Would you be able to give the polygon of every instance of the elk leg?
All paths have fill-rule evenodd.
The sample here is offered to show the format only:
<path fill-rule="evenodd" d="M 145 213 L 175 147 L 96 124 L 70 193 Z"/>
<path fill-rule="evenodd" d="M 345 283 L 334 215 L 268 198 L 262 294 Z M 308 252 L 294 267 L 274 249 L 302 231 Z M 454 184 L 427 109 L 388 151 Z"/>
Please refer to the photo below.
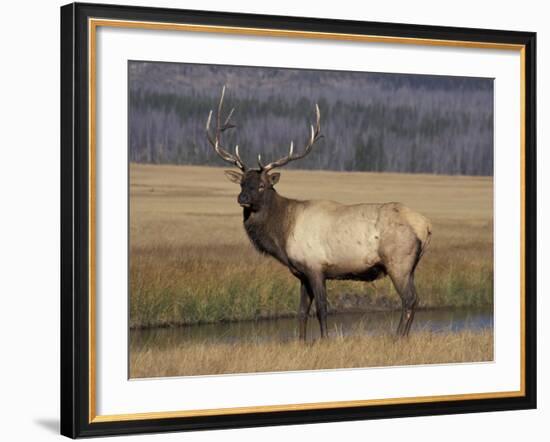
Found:
<path fill-rule="evenodd" d="M 306 334 L 308 317 L 311 306 L 313 299 L 313 295 L 309 289 L 305 280 L 301 280 L 300 297 L 299 322 L 299 339 L 305 341 L 306 339 Z"/>
<path fill-rule="evenodd" d="M 320 327 L 321 338 L 327 338 L 327 306 L 326 293 L 325 280 L 323 275 L 315 275 L 309 278 L 309 283 L 312 289 L 315 301 L 316 307 L 316 311 Z"/>
<path fill-rule="evenodd" d="M 414 282 L 414 275 L 411 275 L 409 281 L 409 289 L 412 293 L 412 295 L 409 299 L 409 303 L 407 306 L 407 310 L 405 316 L 406 320 L 403 331 L 403 336 L 408 336 L 409 332 L 414 319 L 416 304 L 417 306 L 417 296 L 415 287 Z M 413 300 L 411 304 L 410 302 L 411 298 Z"/>
<path fill-rule="evenodd" d="M 410 330 L 414 318 L 415 308 L 417 303 L 417 299 L 413 275 L 410 274 L 406 275 L 398 275 L 389 273 L 394 285 L 402 300 L 402 311 L 400 321 L 397 330 L 397 334 L 400 336 L 407 336 Z"/>
<path fill-rule="evenodd" d="M 403 334 L 403 325 L 405 321 L 405 311 L 406 309 L 404 305 L 402 303 L 402 309 L 399 323 L 397 329 L 396 333 L 398 336 L 402 336 Z"/>

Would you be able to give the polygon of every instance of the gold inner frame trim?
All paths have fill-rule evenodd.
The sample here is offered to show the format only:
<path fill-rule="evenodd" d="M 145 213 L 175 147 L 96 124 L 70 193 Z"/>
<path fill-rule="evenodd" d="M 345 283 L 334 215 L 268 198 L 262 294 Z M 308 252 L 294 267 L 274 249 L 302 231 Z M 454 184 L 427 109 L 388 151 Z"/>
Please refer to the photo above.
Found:
<path fill-rule="evenodd" d="M 431 39 L 336 33 L 224 26 L 134 21 L 90 18 L 88 22 L 88 53 L 89 133 L 89 301 L 89 423 L 125 421 L 152 419 L 243 414 L 249 413 L 306 410 L 318 410 L 332 408 L 357 407 L 451 401 L 508 398 L 525 396 L 525 142 L 525 109 L 526 105 L 525 74 L 525 46 L 518 44 Z M 97 30 L 100 26 L 107 27 L 178 31 L 243 35 L 316 39 L 378 43 L 505 50 L 518 51 L 520 55 L 520 163 L 521 173 L 520 194 L 521 220 L 520 237 L 520 390 L 516 391 L 478 393 L 344 401 L 254 406 L 227 408 L 102 415 L 96 415 L 96 241 L 96 40 Z"/>

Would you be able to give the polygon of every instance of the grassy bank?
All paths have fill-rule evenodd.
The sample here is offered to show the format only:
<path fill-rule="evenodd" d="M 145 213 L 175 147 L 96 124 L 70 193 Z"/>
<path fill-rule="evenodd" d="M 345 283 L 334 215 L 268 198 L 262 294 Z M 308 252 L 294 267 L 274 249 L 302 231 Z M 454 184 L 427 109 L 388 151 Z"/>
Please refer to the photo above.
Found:
<path fill-rule="evenodd" d="M 223 177 L 223 169 L 202 167 L 131 165 L 130 232 L 130 326 L 136 328 L 295 315 L 298 305 L 299 285 L 286 269 L 268 257 L 263 257 L 253 250 L 243 230 L 241 211 L 236 203 L 238 188 Z M 346 173 L 315 171 L 284 171 L 278 189 L 282 195 L 303 199 L 332 199 L 346 203 L 392 201 L 401 201 L 430 218 L 433 224 L 433 239 L 416 272 L 420 308 L 457 307 L 491 305 L 493 288 L 492 178 L 362 173 Z M 391 309 L 399 307 L 399 297 L 387 278 L 371 284 L 341 281 L 328 283 L 330 309 L 334 311 Z"/>
<path fill-rule="evenodd" d="M 477 332 L 465 331 L 454 333 L 435 333 L 422 331 L 414 333 L 406 339 L 397 339 L 391 335 L 345 337 L 339 336 L 323 341 L 318 340 L 307 344 L 298 341 L 282 342 L 258 342 L 217 344 L 211 343 L 186 343 L 175 347 L 163 348 L 152 343 L 148 346 L 131 348 L 130 355 L 130 374 L 131 378 L 262 372 L 364 367 L 488 361 L 493 360 L 493 333 L 491 329 Z"/>

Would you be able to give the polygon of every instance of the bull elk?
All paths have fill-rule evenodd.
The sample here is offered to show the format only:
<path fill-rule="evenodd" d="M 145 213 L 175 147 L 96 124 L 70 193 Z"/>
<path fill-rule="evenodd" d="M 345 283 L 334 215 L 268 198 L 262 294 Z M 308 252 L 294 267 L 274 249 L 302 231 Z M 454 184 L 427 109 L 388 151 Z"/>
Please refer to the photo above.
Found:
<path fill-rule="evenodd" d="M 325 281 L 330 279 L 370 281 L 389 276 L 402 301 L 402 312 L 396 334 L 403 336 L 408 335 L 414 316 L 417 299 L 413 273 L 429 242 L 431 235 L 431 224 L 425 217 L 399 203 L 392 202 L 386 203 L 344 205 L 333 201 L 315 200 L 295 200 L 279 195 L 274 187 L 280 179 L 280 174 L 272 171 L 309 154 L 320 136 L 320 110 L 316 104 L 316 121 L 311 130 L 302 153 L 295 153 L 292 141 L 288 155 L 268 164 L 263 164 L 259 154 L 258 159 L 258 168 L 248 168 L 240 157 L 238 144 L 234 149 L 234 154 L 222 146 L 221 134 L 235 126 L 231 123 L 232 109 L 226 117 L 221 117 L 225 90 L 224 86 L 218 106 L 213 134 L 210 129 L 213 113 L 209 114 L 206 127 L 208 141 L 218 155 L 225 161 L 237 167 L 240 171 L 231 170 L 225 171 L 227 178 L 241 187 L 237 202 L 243 209 L 244 228 L 253 245 L 260 252 L 271 256 L 287 267 L 300 282 L 299 337 L 305 340 L 307 320 L 311 306 L 314 299 L 322 338 L 327 337 L 327 298 Z"/>

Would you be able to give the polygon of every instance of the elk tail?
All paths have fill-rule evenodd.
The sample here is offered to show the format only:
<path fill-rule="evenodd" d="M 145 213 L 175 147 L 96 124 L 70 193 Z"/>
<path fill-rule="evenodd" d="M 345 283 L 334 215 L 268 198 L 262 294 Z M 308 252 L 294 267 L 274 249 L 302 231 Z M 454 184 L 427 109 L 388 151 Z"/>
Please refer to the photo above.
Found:
<path fill-rule="evenodd" d="M 427 218 L 420 214 L 404 207 L 401 209 L 404 214 L 407 221 L 415 235 L 418 241 L 417 262 L 423 255 L 430 242 L 432 234 L 432 226 L 430 222 Z"/>
<path fill-rule="evenodd" d="M 431 223 L 428 222 L 426 228 L 426 235 L 423 241 L 422 242 L 420 250 L 418 256 L 418 260 L 422 259 L 421 258 L 424 254 L 431 240 L 432 234 L 432 228 Z"/>

